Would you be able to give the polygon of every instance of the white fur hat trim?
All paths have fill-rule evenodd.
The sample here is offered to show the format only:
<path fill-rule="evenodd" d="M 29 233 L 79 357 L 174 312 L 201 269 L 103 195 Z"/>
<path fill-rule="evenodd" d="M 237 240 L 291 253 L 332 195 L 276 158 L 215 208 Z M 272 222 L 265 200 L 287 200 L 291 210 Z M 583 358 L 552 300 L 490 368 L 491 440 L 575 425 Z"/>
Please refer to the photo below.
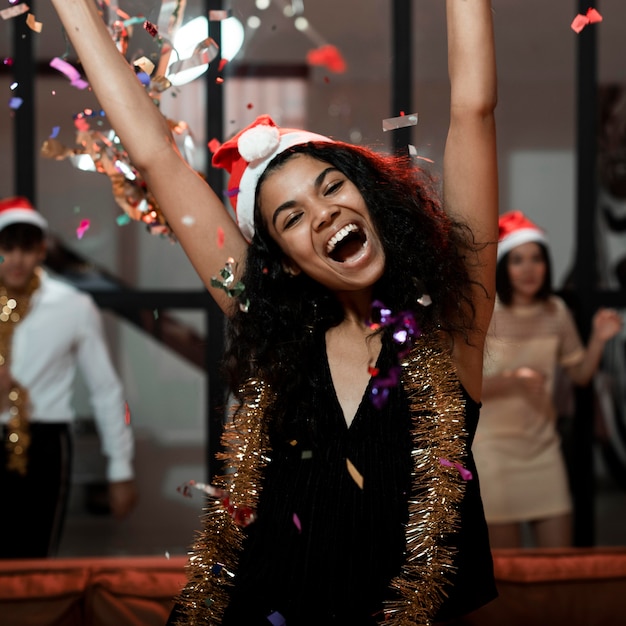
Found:
<path fill-rule="evenodd" d="M 327 137 L 306 131 L 298 131 L 283 133 L 278 142 L 271 151 L 262 156 L 252 160 L 245 169 L 240 180 L 237 202 L 237 221 L 240 229 L 245 238 L 250 242 L 254 234 L 254 204 L 257 184 L 261 176 L 273 158 L 286 149 L 293 146 L 310 142 L 329 142 L 333 144 L 333 140 Z M 249 133 L 258 129 L 271 127 L 259 125 L 250 129 L 241 135 L 238 141 L 238 148 L 242 157 L 248 162 L 248 158 L 241 151 L 241 141 Z M 250 143 L 254 145 L 258 141 L 255 132 Z M 246 140 L 244 150 L 248 150 L 248 142 Z M 255 153 L 260 153 L 264 150 L 258 148 Z M 259 145 L 264 142 L 260 140 Z"/>

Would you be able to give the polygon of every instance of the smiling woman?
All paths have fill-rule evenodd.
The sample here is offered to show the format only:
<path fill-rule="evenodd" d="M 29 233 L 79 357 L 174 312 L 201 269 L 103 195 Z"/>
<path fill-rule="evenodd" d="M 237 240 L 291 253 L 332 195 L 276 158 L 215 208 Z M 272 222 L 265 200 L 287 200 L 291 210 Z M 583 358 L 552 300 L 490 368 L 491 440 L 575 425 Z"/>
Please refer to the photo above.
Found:
<path fill-rule="evenodd" d="M 471 446 L 478 418 L 482 373 L 482 347 L 493 305 L 497 219 L 497 182 L 494 115 L 496 88 L 491 6 L 488 0 L 447 0 L 449 68 L 452 89 L 450 125 L 444 160 L 443 204 L 434 194 L 432 181 L 407 158 L 384 155 L 302 130 L 280 129 L 265 115 L 217 149 L 212 163 L 229 171 L 228 195 L 236 211 L 235 223 L 217 196 L 179 157 L 168 129 L 112 43 L 90 0 L 53 0 L 98 98 L 198 272 L 229 319 L 225 369 L 236 402 L 224 435 L 225 476 L 216 477 L 205 525 L 190 558 L 188 581 L 170 623 L 240 625 L 268 624 L 369 626 L 383 619 L 389 626 L 429 624 L 471 612 L 495 597 L 491 557 Z M 194 229 L 183 227 L 192 218 Z"/>

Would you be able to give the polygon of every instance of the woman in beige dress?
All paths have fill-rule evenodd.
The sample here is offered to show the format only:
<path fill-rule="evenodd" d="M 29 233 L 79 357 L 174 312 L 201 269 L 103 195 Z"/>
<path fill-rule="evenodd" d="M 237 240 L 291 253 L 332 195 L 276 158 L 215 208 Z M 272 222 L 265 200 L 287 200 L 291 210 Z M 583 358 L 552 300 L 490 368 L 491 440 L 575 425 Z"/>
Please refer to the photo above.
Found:
<path fill-rule="evenodd" d="M 582 343 L 571 315 L 563 301 L 552 293 L 550 264 L 546 234 L 517 210 L 501 216 L 496 280 L 498 297 L 486 341 L 481 418 L 473 445 L 492 548 L 521 547 L 523 525 L 528 524 L 534 545 L 542 547 L 564 546 L 571 544 L 571 503 L 565 467 L 556 426 L 556 414 L 552 399 L 556 367 L 560 366 L 576 385 L 587 385 L 598 367 L 605 343 L 620 331 L 621 317 L 613 310 L 601 309 L 594 316 L 591 336 L 587 348 Z"/>

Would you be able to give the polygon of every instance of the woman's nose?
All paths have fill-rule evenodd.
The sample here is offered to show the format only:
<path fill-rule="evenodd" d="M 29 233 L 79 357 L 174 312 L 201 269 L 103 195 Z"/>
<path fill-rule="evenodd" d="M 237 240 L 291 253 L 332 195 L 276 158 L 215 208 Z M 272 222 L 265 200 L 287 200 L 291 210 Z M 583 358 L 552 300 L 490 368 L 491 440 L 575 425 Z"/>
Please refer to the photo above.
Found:
<path fill-rule="evenodd" d="M 339 213 L 339 209 L 337 207 L 325 205 L 322 205 L 316 209 L 316 212 L 314 220 L 314 226 L 317 231 L 332 224 L 336 217 Z"/>

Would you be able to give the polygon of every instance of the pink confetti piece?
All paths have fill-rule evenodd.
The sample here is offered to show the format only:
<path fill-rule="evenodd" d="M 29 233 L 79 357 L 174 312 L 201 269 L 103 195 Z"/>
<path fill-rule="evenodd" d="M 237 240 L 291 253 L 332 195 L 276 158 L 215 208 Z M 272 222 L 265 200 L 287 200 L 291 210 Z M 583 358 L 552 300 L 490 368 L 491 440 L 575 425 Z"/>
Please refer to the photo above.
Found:
<path fill-rule="evenodd" d="M 349 473 L 352 478 L 360 489 L 363 489 L 364 481 L 363 477 L 350 460 L 346 458 L 346 465 Z"/>
<path fill-rule="evenodd" d="M 442 466 L 451 467 L 456 468 L 459 472 L 463 480 L 473 480 L 473 474 L 459 463 L 457 462 L 454 463 L 444 458 L 440 458 L 439 461 Z"/>
<path fill-rule="evenodd" d="M 293 522 L 297 529 L 300 534 L 302 531 L 302 526 L 299 518 L 297 514 L 294 511 L 293 516 Z"/>
<path fill-rule="evenodd" d="M 587 25 L 601 22 L 603 19 L 600 13 L 594 8 L 588 8 L 586 15 L 578 14 L 571 23 L 571 27 L 578 35 Z"/>
<path fill-rule="evenodd" d="M 29 6 L 25 3 L 22 3 L 15 6 L 0 10 L 0 15 L 2 19 L 7 20 L 16 17 L 25 13 L 30 10 Z"/>
<path fill-rule="evenodd" d="M 86 219 L 82 220 L 76 230 L 76 234 L 78 239 L 82 239 L 85 233 L 90 227 L 90 220 Z"/>
<path fill-rule="evenodd" d="M 78 70 L 69 63 L 60 58 L 56 57 L 50 61 L 49 65 L 62 73 L 70 80 L 70 84 L 78 89 L 82 90 L 88 87 L 87 81 L 83 80 Z"/>
<path fill-rule="evenodd" d="M 209 21 L 219 21 L 227 19 L 230 15 L 230 10 L 209 10 Z"/>
<path fill-rule="evenodd" d="M 220 227 L 218 227 L 217 232 L 217 244 L 219 248 L 223 248 L 225 240 L 225 235 L 224 230 Z"/>

